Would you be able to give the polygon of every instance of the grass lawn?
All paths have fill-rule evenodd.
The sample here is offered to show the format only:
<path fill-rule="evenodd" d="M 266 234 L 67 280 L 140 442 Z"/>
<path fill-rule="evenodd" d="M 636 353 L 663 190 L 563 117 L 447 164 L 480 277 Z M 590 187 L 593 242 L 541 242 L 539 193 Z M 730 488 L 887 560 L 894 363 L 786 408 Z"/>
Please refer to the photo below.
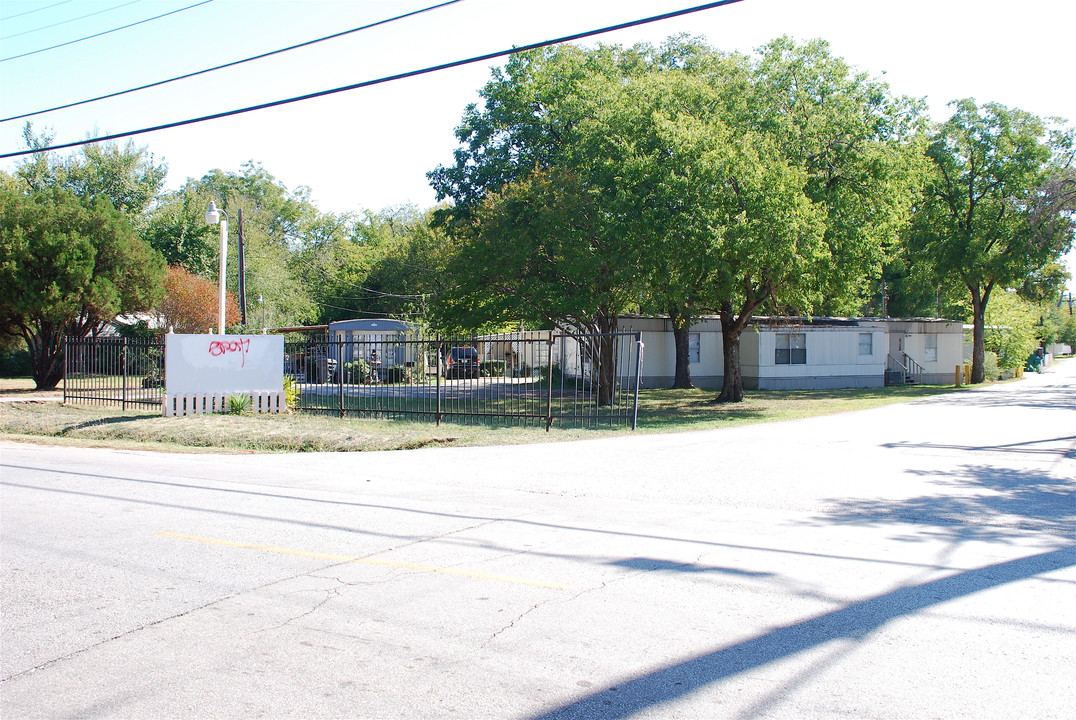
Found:
<path fill-rule="evenodd" d="M 630 428 L 601 429 L 535 428 L 506 428 L 444 422 L 439 426 L 430 423 L 334 417 L 301 412 L 288 415 L 211 415 L 165 418 L 157 411 L 121 410 L 107 407 L 65 405 L 52 401 L 34 402 L 0 402 L 0 439 L 34 442 L 182 452 L 284 452 L 392 450 L 451 445 L 470 446 L 565 441 L 631 434 Z M 790 420 L 870 408 L 955 391 L 952 387 L 911 386 L 907 387 L 811 391 L 750 391 L 744 403 L 729 405 L 714 404 L 715 390 L 641 390 L 638 433 L 671 432 L 725 428 L 755 423 Z M 0 396 L 30 395 L 34 384 L 29 380 L 0 380 Z"/>
<path fill-rule="evenodd" d="M 44 394 L 62 396 L 63 381 L 61 381 L 56 390 L 50 391 L 41 391 L 36 389 L 34 381 L 30 378 L 0 378 L 0 396 L 14 396 L 30 394 Z"/>

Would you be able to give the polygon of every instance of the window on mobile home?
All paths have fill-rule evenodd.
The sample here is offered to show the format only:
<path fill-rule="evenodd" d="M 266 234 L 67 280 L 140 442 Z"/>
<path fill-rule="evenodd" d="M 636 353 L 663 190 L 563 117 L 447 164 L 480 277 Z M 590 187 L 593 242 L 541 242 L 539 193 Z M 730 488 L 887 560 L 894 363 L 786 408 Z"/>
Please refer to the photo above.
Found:
<path fill-rule="evenodd" d="M 688 341 L 689 363 L 701 363 L 700 337 L 700 333 L 688 333 Z"/>
<path fill-rule="evenodd" d="M 861 356 L 868 356 L 873 355 L 873 333 L 860 333 L 858 337 L 858 354 Z"/>
<path fill-rule="evenodd" d="M 929 334 L 925 336 L 924 357 L 924 362 L 937 362 L 938 342 L 938 334 Z"/>
<path fill-rule="evenodd" d="M 776 333 L 775 364 L 807 364 L 806 337 L 805 333 Z"/>

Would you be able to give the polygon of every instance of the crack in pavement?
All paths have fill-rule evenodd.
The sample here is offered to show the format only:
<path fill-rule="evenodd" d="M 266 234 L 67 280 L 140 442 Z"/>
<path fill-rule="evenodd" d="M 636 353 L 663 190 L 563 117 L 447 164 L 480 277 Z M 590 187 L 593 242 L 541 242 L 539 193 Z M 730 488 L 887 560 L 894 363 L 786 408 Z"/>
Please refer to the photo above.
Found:
<path fill-rule="evenodd" d="M 339 562 L 334 562 L 321 567 L 297 573 L 252 587 L 241 589 L 187 609 L 152 621 L 143 623 L 119 633 L 92 643 L 54 658 L 50 659 L 0 679 L 0 684 L 34 673 L 59 663 L 126 637 L 171 621 L 177 620 L 228 601 L 303 577 L 318 577 L 313 573 L 322 573 L 333 568 L 351 563 L 357 559 L 366 559 L 424 542 L 443 538 L 487 525 L 502 520 L 497 518 L 422 539 L 409 542 Z M 328 596 L 319 606 L 328 601 Z"/>
<path fill-rule="evenodd" d="M 278 630 L 312 614 L 316 612 L 334 597 L 340 598 L 340 588 L 329 588 L 318 592 L 322 592 L 326 595 L 310 609 L 295 616 L 275 626 L 261 629 L 255 632 L 259 633 Z M 328 580 L 334 578 L 324 578 Z"/>

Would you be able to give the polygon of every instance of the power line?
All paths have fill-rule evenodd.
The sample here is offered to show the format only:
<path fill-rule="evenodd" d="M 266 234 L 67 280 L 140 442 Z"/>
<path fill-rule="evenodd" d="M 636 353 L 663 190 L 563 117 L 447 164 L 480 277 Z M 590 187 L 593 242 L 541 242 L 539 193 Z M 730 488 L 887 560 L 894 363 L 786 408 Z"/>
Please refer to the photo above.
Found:
<path fill-rule="evenodd" d="M 0 21 L 7 21 L 19 17 L 55 7 L 71 2 L 71 0 L 60 0 L 62 1 L 49 5 L 36 7 L 31 10 L 25 11 L 4 17 L 0 18 Z"/>
<path fill-rule="evenodd" d="M 393 313 L 387 313 L 359 310 L 349 307 L 344 307 L 316 300 L 312 300 L 313 303 L 320 306 L 343 311 L 358 315 L 362 315 L 373 318 L 382 318 L 391 319 L 402 315 L 409 316 L 420 316 L 425 313 L 415 311 L 407 312 L 402 311 Z"/>
<path fill-rule="evenodd" d="M 338 299 L 349 300 L 365 300 L 385 298 L 408 300 L 421 299 L 433 295 L 440 294 L 445 291 L 430 292 L 414 294 L 401 294 L 389 293 L 372 289 L 356 283 L 342 280 L 336 276 L 332 275 L 324 268 L 309 261 L 304 261 L 304 264 L 322 274 L 323 277 L 361 290 L 370 294 L 364 297 L 332 296 L 326 296 Z"/>
<path fill-rule="evenodd" d="M 212 0 L 202 0 L 200 2 L 149 18 L 74 40 L 69 41 L 52 46 L 4 58 L 0 58 L 0 62 L 4 62 L 37 54 L 74 44 L 122 30 L 127 29 L 191 9 L 214 1 Z"/>
<path fill-rule="evenodd" d="M 113 11 L 143 1 L 141 0 L 129 0 L 128 2 L 81 16 L 61 21 L 48 25 L 1 37 L 0 40 L 5 40 L 49 29 L 80 20 Z"/>
<path fill-rule="evenodd" d="M 382 25 L 423 13 L 462 1 L 463 0 L 450 0 L 432 6 L 323 37 L 243 59 L 133 88 L 63 105 L 0 119 L 0 123 L 16 120 L 112 98 L 227 68 L 279 54 Z"/>
<path fill-rule="evenodd" d="M 681 16 L 736 3 L 743 0 L 719 0 L 694 7 L 549 40 L 517 47 L 394 75 L 253 106 L 145 128 L 106 135 L 58 145 L 1 154 L 0 159 L 30 155 L 54 150 L 71 148 L 219 119 L 327 96 L 339 93 L 404 79 L 512 55 L 531 50 L 572 41 Z"/>

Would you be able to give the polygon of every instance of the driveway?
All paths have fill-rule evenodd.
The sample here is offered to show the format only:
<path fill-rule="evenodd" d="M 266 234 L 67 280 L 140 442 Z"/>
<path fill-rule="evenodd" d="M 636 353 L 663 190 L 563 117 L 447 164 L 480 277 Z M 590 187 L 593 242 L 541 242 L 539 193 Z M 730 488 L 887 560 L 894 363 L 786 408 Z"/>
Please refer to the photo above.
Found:
<path fill-rule="evenodd" d="M 718 431 L 514 447 L 432 449 L 394 453 L 204 456 L 0 445 L 3 631 L 0 712 L 4 717 L 241 718 L 1068 718 L 1075 704 L 1076 590 L 1076 362 L 1069 360 L 1023 381 L 851 414 Z"/>

